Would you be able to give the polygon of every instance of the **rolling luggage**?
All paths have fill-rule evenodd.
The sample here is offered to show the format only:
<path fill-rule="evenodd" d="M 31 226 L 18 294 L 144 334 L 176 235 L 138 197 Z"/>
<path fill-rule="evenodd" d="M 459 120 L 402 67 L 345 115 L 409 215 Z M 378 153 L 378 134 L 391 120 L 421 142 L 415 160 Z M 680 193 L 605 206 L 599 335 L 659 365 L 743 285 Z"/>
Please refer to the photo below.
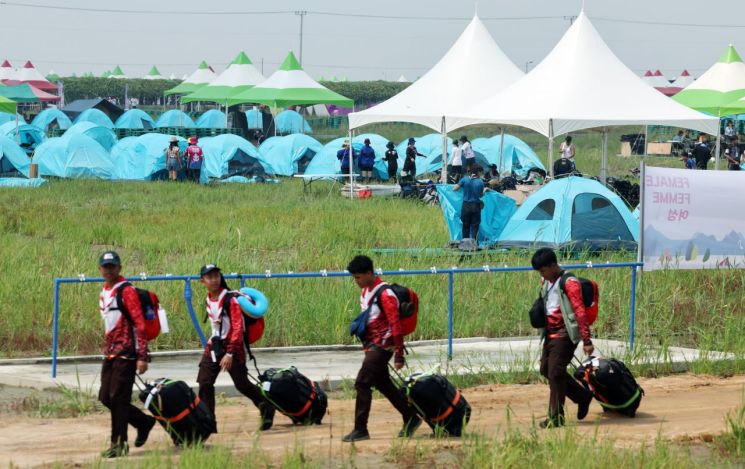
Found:
<path fill-rule="evenodd" d="M 645 391 L 640 387 L 631 373 L 622 361 L 614 359 L 597 358 L 590 356 L 574 371 L 574 377 L 584 385 L 593 395 L 603 408 L 604 411 L 614 411 L 634 418 Z"/>
<path fill-rule="evenodd" d="M 309 425 L 314 424 L 320 425 L 326 413 L 328 405 L 327 395 L 318 384 L 301 374 L 295 367 L 291 366 L 283 369 L 271 368 L 259 375 L 259 384 L 262 394 L 277 410 L 291 419 L 293 423 Z"/>
<path fill-rule="evenodd" d="M 449 435 L 459 437 L 470 418 L 471 408 L 463 395 L 442 375 L 430 373 L 417 373 L 411 375 L 403 381 L 401 389 L 408 401 L 415 409 L 418 415 L 435 431 L 441 429 Z"/>
<path fill-rule="evenodd" d="M 214 416 L 205 403 L 201 402 L 188 385 L 182 381 L 174 381 L 162 378 L 149 383 L 144 383 L 145 387 L 140 390 L 139 398 L 144 405 L 168 433 L 175 445 L 189 445 L 205 441 L 211 434 L 217 432 L 216 423 Z"/>

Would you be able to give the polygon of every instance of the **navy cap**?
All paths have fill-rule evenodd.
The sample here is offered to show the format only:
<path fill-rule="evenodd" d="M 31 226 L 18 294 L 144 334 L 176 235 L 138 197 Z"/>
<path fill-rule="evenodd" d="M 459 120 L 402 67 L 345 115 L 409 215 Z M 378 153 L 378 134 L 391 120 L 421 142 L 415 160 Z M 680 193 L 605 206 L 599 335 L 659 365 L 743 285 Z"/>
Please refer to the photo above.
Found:
<path fill-rule="evenodd" d="M 213 271 L 220 271 L 220 269 L 217 265 L 213 264 L 207 264 L 203 266 L 202 266 L 200 270 L 200 276 L 203 276 Z"/>
<path fill-rule="evenodd" d="M 111 265 L 120 266 L 121 264 L 120 256 L 114 251 L 107 251 L 102 253 L 99 259 L 99 266 Z"/>

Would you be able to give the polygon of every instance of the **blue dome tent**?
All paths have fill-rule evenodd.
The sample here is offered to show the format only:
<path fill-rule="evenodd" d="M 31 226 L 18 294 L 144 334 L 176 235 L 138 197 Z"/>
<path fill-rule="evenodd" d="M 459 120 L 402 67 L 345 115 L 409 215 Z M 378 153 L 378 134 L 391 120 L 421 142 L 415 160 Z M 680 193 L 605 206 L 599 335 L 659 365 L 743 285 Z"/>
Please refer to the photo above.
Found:
<path fill-rule="evenodd" d="M 416 141 L 415 145 L 419 153 L 426 155 L 423 157 L 416 157 L 416 177 L 426 173 L 434 173 L 442 169 L 442 135 L 433 133 L 420 137 L 414 137 Z M 396 147 L 399 156 L 398 165 L 399 171 L 403 169 L 404 161 L 408 144 L 408 137 Z M 448 137 L 448 145 L 447 149 L 449 158 L 452 151 L 452 139 Z"/>
<path fill-rule="evenodd" d="M 337 174 L 341 172 L 341 165 L 336 156 L 346 138 L 342 137 L 327 143 L 308 165 L 304 174 Z M 365 139 L 369 138 L 376 155 L 374 167 L 374 176 L 383 180 L 387 180 L 387 165 L 383 158 L 388 140 L 377 134 L 362 134 L 354 137 L 352 141 L 355 171 L 359 173 L 358 163 L 359 153 Z"/>
<path fill-rule="evenodd" d="M 248 110 L 245 113 L 247 120 L 247 129 L 263 129 L 263 120 L 262 113 L 256 108 Z"/>
<path fill-rule="evenodd" d="M 0 112 L 0 125 L 4 124 L 8 122 L 14 122 L 15 124 L 17 118 L 19 124 L 25 124 L 27 123 L 22 115 L 18 114 L 15 115 L 11 113 Z"/>
<path fill-rule="evenodd" d="M 152 129 L 156 126 L 154 120 L 145 112 L 139 109 L 130 109 L 121 115 L 116 121 L 114 125 L 116 129 Z"/>
<path fill-rule="evenodd" d="M 159 116 L 155 124 L 155 128 L 195 128 L 195 123 L 187 114 L 180 110 L 176 109 L 167 111 Z"/>
<path fill-rule="evenodd" d="M 66 131 L 64 135 L 85 135 L 97 141 L 106 151 L 110 151 L 117 141 L 117 137 L 112 130 L 106 127 L 95 124 L 91 122 L 80 122 L 75 124 Z"/>
<path fill-rule="evenodd" d="M 158 133 L 149 133 L 140 136 L 123 138 L 111 149 L 111 157 L 114 167 L 112 179 L 125 180 L 155 180 L 167 178 L 165 151 L 169 145 L 172 136 Z M 179 137 L 179 146 L 183 152 L 187 146 L 186 140 Z"/>
<path fill-rule="evenodd" d="M 497 242 L 501 233 L 516 210 L 516 204 L 513 199 L 497 192 L 488 191 L 482 199 L 484 203 L 479 231 L 478 241 L 480 245 L 492 245 Z M 463 191 L 454 192 L 452 185 L 437 185 L 437 190 L 443 215 L 447 224 L 451 241 L 458 241 L 462 239 L 462 230 L 461 211 L 463 203 Z"/>
<path fill-rule="evenodd" d="M 14 140 L 4 136 L 0 136 L 0 177 L 12 177 L 29 176 L 29 168 L 31 161 L 23 150 L 16 144 Z"/>
<path fill-rule="evenodd" d="M 224 134 L 219 136 L 203 138 L 198 142 L 203 149 L 204 157 L 200 179 L 200 183 L 207 184 L 212 179 L 222 179 L 237 175 L 246 176 L 264 176 L 268 173 L 274 173 L 273 168 L 265 161 L 256 147 L 246 140 L 234 134 Z"/>
<path fill-rule="evenodd" d="M 28 154 L 32 153 L 38 145 L 42 143 L 46 138 L 44 131 L 40 128 L 34 125 L 25 124 L 21 125 L 16 125 L 15 121 L 13 121 L 0 125 L 0 136 L 7 137 L 19 144 L 22 149 Z"/>
<path fill-rule="evenodd" d="M 217 109 L 212 109 L 207 111 L 200 115 L 195 124 L 197 128 L 226 128 L 226 115 L 221 111 Z"/>
<path fill-rule="evenodd" d="M 595 180 L 572 176 L 552 181 L 531 195 L 515 213 L 509 221 L 499 237 L 499 245 L 528 247 L 543 246 L 558 248 L 564 247 L 587 248 L 620 248 L 635 249 L 639 234 L 639 223 L 619 196 Z"/>
<path fill-rule="evenodd" d="M 271 165 L 276 175 L 287 176 L 291 176 L 294 174 L 303 174 L 315 155 L 323 149 L 323 145 L 313 138 L 309 136 L 301 134 L 271 137 L 264 141 L 259 147 L 259 151 L 267 162 Z"/>
<path fill-rule="evenodd" d="M 87 178 L 110 179 L 114 169 L 109 153 L 95 140 L 85 135 L 79 134 L 67 134 L 60 137 L 48 139 L 38 147 L 35 153 L 34 160 L 38 165 L 40 175 L 64 178 Z"/>
<path fill-rule="evenodd" d="M 294 134 L 298 133 L 305 134 L 312 134 L 312 129 L 302 115 L 293 110 L 286 110 L 279 113 L 275 116 L 275 124 L 278 134 Z"/>
<path fill-rule="evenodd" d="M 505 134 L 504 137 L 503 155 L 501 163 L 501 174 L 510 173 L 514 173 L 518 178 L 522 179 L 526 178 L 530 169 L 537 168 L 546 171 L 544 166 L 540 159 L 530 147 L 520 139 L 514 136 Z M 476 160 L 486 171 L 491 164 L 500 165 L 501 134 L 488 138 L 477 138 L 472 141 L 472 147 L 474 151 Z"/>
<path fill-rule="evenodd" d="M 32 124 L 40 128 L 44 131 L 48 131 L 50 126 L 52 125 L 62 130 L 66 130 L 73 125 L 69 117 L 62 111 L 56 108 L 49 108 L 42 111 L 33 119 Z"/>
<path fill-rule="evenodd" d="M 114 129 L 114 125 L 111 119 L 103 112 L 98 109 L 94 108 L 90 108 L 80 113 L 74 120 L 72 124 L 75 124 L 87 122 L 110 129 Z"/>

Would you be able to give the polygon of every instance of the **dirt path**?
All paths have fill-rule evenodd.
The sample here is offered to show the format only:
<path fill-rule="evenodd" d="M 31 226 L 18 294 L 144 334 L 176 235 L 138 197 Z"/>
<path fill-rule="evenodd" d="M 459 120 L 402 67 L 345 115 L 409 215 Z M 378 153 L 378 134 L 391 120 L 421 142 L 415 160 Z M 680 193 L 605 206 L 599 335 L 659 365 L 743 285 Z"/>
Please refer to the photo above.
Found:
<path fill-rule="evenodd" d="M 706 441 L 725 430 L 724 417 L 743 403 L 745 375 L 725 379 L 705 376 L 678 375 L 656 379 L 640 379 L 646 393 L 636 419 L 604 414 L 596 403 L 592 405 L 589 417 L 575 427 L 581 432 L 599 432 L 612 438 L 622 445 L 634 445 L 651 442 L 659 436 L 672 441 Z M 212 437 L 208 442 L 229 447 L 238 452 L 249 452 L 255 443 L 272 458 L 280 459 L 298 442 L 310 457 L 343 458 L 350 454 L 350 445 L 342 445 L 340 437 L 352 428 L 354 400 L 330 400 L 330 411 L 321 427 L 293 427 L 284 416 L 277 416 L 273 430 L 259 436 L 255 432 L 258 422 L 257 411 L 241 399 L 232 399 L 226 404 L 218 405 L 218 426 L 220 433 Z M 71 464 L 89 462 L 106 446 L 109 428 L 108 414 L 100 414 L 74 419 L 39 419 L 0 414 L 0 461 L 13 463 L 22 467 L 42 465 L 58 462 Z M 467 389 L 464 394 L 474 409 L 469 430 L 492 435 L 505 427 L 507 419 L 507 405 L 512 411 L 511 420 L 513 425 L 527 428 L 542 415 L 548 391 L 546 385 L 490 385 Z M 380 468 L 396 439 L 395 435 L 400 428 L 400 418 L 385 400 L 375 400 L 370 421 L 371 440 L 355 444 L 356 463 L 364 467 L 365 461 Z M 131 450 L 130 457 L 142 456 L 155 448 L 163 449 L 171 445 L 164 431 L 155 429 L 146 447 Z M 423 425 L 416 437 L 429 441 L 430 430 Z M 451 446 L 460 444 L 451 438 L 434 444 Z M 577 407 L 570 405 L 568 415 L 573 414 Z"/>

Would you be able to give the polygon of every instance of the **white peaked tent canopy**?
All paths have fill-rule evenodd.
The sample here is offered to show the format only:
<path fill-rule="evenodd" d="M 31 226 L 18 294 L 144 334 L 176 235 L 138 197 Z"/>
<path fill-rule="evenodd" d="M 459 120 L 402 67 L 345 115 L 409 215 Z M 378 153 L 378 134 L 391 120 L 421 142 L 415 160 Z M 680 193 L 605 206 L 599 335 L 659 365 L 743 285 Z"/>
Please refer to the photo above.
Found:
<path fill-rule="evenodd" d="M 200 88 L 194 92 L 182 98 L 182 102 L 203 101 L 217 102 L 227 106 L 228 99 L 241 92 L 263 82 L 265 78 L 256 68 L 244 52 L 240 52 L 230 65 L 208 85 Z"/>
<path fill-rule="evenodd" d="M 150 80 L 160 80 L 165 79 L 157 68 L 156 66 L 152 66 L 147 75 L 144 76 L 143 79 Z"/>
<path fill-rule="evenodd" d="M 189 75 L 185 75 L 183 81 L 175 87 L 164 92 L 165 95 L 178 94 L 186 94 L 191 93 L 213 81 L 218 76 L 209 66 L 205 61 L 202 61 L 194 72 Z"/>
<path fill-rule="evenodd" d="M 673 83 L 673 86 L 681 88 L 685 88 L 693 83 L 694 79 L 687 70 L 683 70 Z"/>
<path fill-rule="evenodd" d="M 396 81 L 396 82 L 403 83 L 408 83 L 409 81 L 403 74 L 399 76 L 399 77 Z"/>
<path fill-rule="evenodd" d="M 435 66 L 410 86 L 391 98 L 369 109 L 349 115 L 350 128 L 354 129 L 367 124 L 383 122 L 408 122 L 420 124 L 437 131 L 446 132 L 463 125 L 452 117 L 465 115 L 463 110 L 487 97 L 496 93 L 521 78 L 523 74 L 498 46 L 477 15 L 472 20 L 454 44 Z"/>
<path fill-rule="evenodd" d="M 4 60 L 0 67 L 0 80 L 13 80 L 17 79 L 17 72 L 11 65 L 8 60 Z"/>
<path fill-rule="evenodd" d="M 642 80 L 652 87 L 657 89 L 665 87 L 669 85 L 662 75 L 657 75 L 649 70 L 647 70 L 644 75 Z"/>
<path fill-rule="evenodd" d="M 607 126 L 656 124 L 694 129 L 711 134 L 716 134 L 718 120 L 679 104 L 650 87 L 638 76 L 624 65 L 607 46 L 583 11 L 549 54 L 526 76 L 500 93 L 473 106 L 459 121 L 460 125 L 487 123 L 516 125 L 531 129 L 549 138 L 549 171 L 552 166 L 553 138 L 576 130 L 603 127 L 607 136 Z M 607 167 L 605 155 L 607 137 L 603 138 L 604 159 L 600 177 L 605 178 Z"/>

